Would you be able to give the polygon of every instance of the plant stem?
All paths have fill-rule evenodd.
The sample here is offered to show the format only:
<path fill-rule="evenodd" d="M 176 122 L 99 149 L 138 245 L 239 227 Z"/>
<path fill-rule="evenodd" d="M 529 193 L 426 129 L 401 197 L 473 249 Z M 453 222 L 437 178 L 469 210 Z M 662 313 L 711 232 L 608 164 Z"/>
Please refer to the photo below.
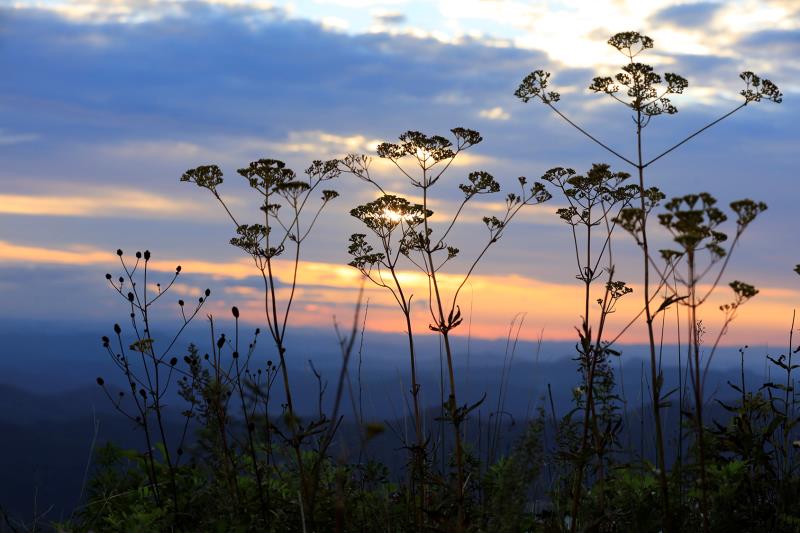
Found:
<path fill-rule="evenodd" d="M 640 207 L 641 211 L 641 245 L 643 252 L 644 273 L 643 290 L 645 315 L 648 337 L 650 357 L 652 392 L 652 405 L 656 435 L 656 460 L 658 469 L 665 529 L 665 533 L 673 533 L 669 500 L 668 485 L 666 473 L 664 445 L 660 406 L 661 377 L 660 366 L 657 361 L 655 339 L 653 325 L 653 317 L 650 306 L 650 280 L 649 251 L 647 236 L 647 208 L 645 194 L 644 168 L 642 154 L 642 136 L 643 120 L 641 108 L 637 105 L 636 128 L 637 148 Z"/>

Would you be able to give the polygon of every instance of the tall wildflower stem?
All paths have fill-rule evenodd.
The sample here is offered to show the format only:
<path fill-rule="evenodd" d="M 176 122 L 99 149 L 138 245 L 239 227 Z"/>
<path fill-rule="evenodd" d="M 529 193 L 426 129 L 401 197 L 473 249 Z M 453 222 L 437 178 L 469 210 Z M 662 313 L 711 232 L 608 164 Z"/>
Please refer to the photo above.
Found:
<path fill-rule="evenodd" d="M 411 473 L 409 484 L 413 498 L 420 498 L 416 507 L 417 526 L 422 528 L 425 488 L 424 479 L 425 473 L 426 449 L 421 409 L 419 403 L 420 386 L 417 377 L 416 354 L 411 312 L 412 293 L 401 283 L 398 271 L 398 262 L 416 228 L 427 214 L 420 205 L 411 203 L 401 197 L 386 194 L 376 185 L 383 195 L 372 202 L 353 209 L 351 214 L 363 222 L 372 231 L 380 244 L 377 252 L 367 240 L 367 234 L 353 234 L 350 239 L 349 253 L 354 257 L 349 264 L 357 269 L 374 284 L 389 291 L 403 313 L 409 351 L 415 439 L 415 444 L 407 445 L 411 458 Z M 388 271 L 392 279 L 384 277 L 383 271 Z M 355 166 L 353 173 L 359 172 Z"/>
<path fill-rule="evenodd" d="M 690 249 L 687 253 L 688 283 L 689 328 L 691 356 L 693 361 L 693 386 L 695 409 L 695 423 L 697 434 L 698 459 L 700 470 L 701 500 L 701 508 L 703 531 L 707 533 L 710 529 L 707 478 L 705 439 L 703 416 L 703 407 L 704 399 L 703 394 L 700 353 L 701 336 L 700 325 L 698 321 L 697 312 L 698 307 L 695 251 Z"/>
<path fill-rule="evenodd" d="M 426 244 L 424 251 L 427 261 L 429 276 L 429 281 L 433 288 L 436 304 L 436 310 L 435 321 L 439 326 L 445 352 L 448 372 L 449 392 L 447 403 L 453 427 L 457 477 L 456 495 L 458 507 L 458 519 L 460 527 L 465 523 L 464 508 L 464 469 L 463 446 L 459 419 L 457 411 L 457 401 L 455 375 L 452 350 L 449 335 L 449 325 L 447 321 L 437 278 L 433 255 L 429 243 Z M 428 199 L 428 184 L 423 189 L 423 210 L 427 211 Z M 425 235 L 431 235 L 427 216 L 423 221 Z M 428 183 L 426 172 L 423 173 L 423 183 Z"/>
<path fill-rule="evenodd" d="M 700 509 L 703 532 L 710 531 L 707 459 L 703 413 L 704 409 L 704 382 L 711 361 L 722 338 L 740 306 L 759 292 L 751 285 L 738 281 L 729 283 L 735 294 L 735 302 L 719 306 L 724 315 L 723 323 L 704 363 L 701 359 L 700 347 L 704 330 L 698 315 L 698 309 L 710 296 L 720 279 L 744 230 L 767 205 L 747 199 L 732 202 L 730 206 L 737 216 L 735 236 L 725 249 L 723 245 L 729 237 L 718 228 L 727 220 L 727 215 L 715 205 L 717 200 L 707 192 L 674 198 L 665 204 L 666 212 L 659 214 L 659 223 L 671 233 L 680 250 L 661 250 L 662 257 L 670 264 L 686 263 L 686 273 L 680 277 L 685 287 L 685 295 L 676 293 L 665 301 L 659 309 L 663 309 L 669 301 L 687 306 L 688 367 L 690 371 L 695 408 L 694 416 L 697 454 L 700 477 Z M 699 283 L 715 266 L 718 270 L 709 290 L 698 297 Z M 698 254 L 701 250 L 709 254 L 709 265 L 703 269 L 698 267 Z"/>
<path fill-rule="evenodd" d="M 643 293 L 645 318 L 647 330 L 650 361 L 650 373 L 652 397 L 652 408 L 654 420 L 656 448 L 656 457 L 661 498 L 665 521 L 665 529 L 667 533 L 673 531 L 669 497 L 669 490 L 667 478 L 663 429 L 661 414 L 661 387 L 663 379 L 657 354 L 650 294 L 650 253 L 647 232 L 647 222 L 648 212 L 646 204 L 646 197 L 644 168 L 642 153 L 642 139 L 643 119 L 640 101 L 636 106 L 637 170 L 638 178 L 641 224 L 640 231 L 641 247 L 643 255 Z"/>
<path fill-rule="evenodd" d="M 607 318 L 614 310 L 616 302 L 631 291 L 624 282 L 615 280 L 612 250 L 612 237 L 616 224 L 612 220 L 635 199 L 638 190 L 637 186 L 624 184 L 630 175 L 624 172 L 611 172 L 609 165 L 596 163 L 585 175 L 576 175 L 573 169 L 557 167 L 546 172 L 543 178 L 561 192 L 569 207 L 557 209 L 556 214 L 570 226 L 578 272 L 576 276 L 583 286 L 583 296 L 581 322 L 578 328 L 579 341 L 576 346 L 582 384 L 574 396 L 583 415 L 579 446 L 576 456 L 572 490 L 570 531 L 574 532 L 578 530 L 585 469 L 594 455 L 597 462 L 600 488 L 600 506 L 604 506 L 603 483 L 605 475 L 604 458 L 607 447 L 613 444 L 612 398 L 608 393 L 614 376 L 607 362 L 610 353 L 604 335 Z M 602 297 L 595 301 L 600 307 L 596 327 L 593 330 L 592 297 L 593 284 L 604 274 L 600 264 L 607 258 L 608 262 L 605 272 L 607 276 Z M 603 227 L 606 234 L 600 236 L 601 245 L 597 249 L 592 245 L 597 236 L 594 229 Z M 603 420 L 598 420 L 597 397 L 601 402 Z M 600 424 L 606 429 L 601 433 Z"/>
<path fill-rule="evenodd" d="M 301 217 L 311 195 L 323 183 L 339 176 L 338 161 L 314 161 L 305 172 L 307 179 L 298 179 L 297 175 L 281 161 L 270 159 L 260 159 L 237 171 L 260 198 L 259 210 L 263 213 L 263 224 L 243 224 L 239 222 L 219 193 L 218 188 L 223 182 L 223 172 L 215 165 L 206 165 L 187 170 L 180 179 L 209 190 L 234 224 L 237 235 L 229 241 L 250 256 L 262 279 L 264 286 L 264 309 L 266 321 L 278 355 L 285 397 L 285 420 L 289 435 L 285 436 L 277 426 L 273 428 L 268 411 L 266 415 L 267 432 L 280 434 L 292 450 L 300 479 L 299 499 L 303 517 L 308 517 L 313 528 L 315 490 L 311 483 L 303 457 L 302 448 L 304 440 L 317 433 L 330 422 L 320 412 L 319 419 L 303 424 L 296 412 L 286 357 L 286 332 L 297 287 L 301 246 L 312 230 L 323 208 L 339 194 L 335 191 L 323 190 L 320 204 L 307 227 L 301 231 Z M 287 243 L 293 243 L 294 247 L 289 295 L 281 301 L 276 285 L 275 258 L 284 253 Z M 278 212 L 282 206 L 290 210 L 289 219 L 283 220 Z M 280 232 L 277 239 L 271 236 L 276 230 Z"/>
<path fill-rule="evenodd" d="M 123 258 L 123 250 L 116 250 L 124 275 L 114 280 L 112 274 L 106 274 L 106 278 L 113 290 L 126 300 L 129 309 L 130 325 L 134 341 L 126 351 L 122 338 L 122 327 L 118 324 L 113 325 L 119 351 L 114 354 L 109 337 L 103 337 L 103 345 L 111 359 L 124 376 L 130 388 L 130 406 L 135 410 L 131 412 L 122 404 L 128 397 L 125 392 L 119 392 L 117 398 L 112 398 L 102 377 L 98 377 L 97 381 L 111 401 L 114 408 L 143 430 L 147 449 L 144 455 L 147 474 L 156 505 L 162 508 L 171 503 L 170 513 L 175 520 L 181 512 L 178 485 L 178 467 L 186 432 L 176 442 L 171 439 L 165 421 L 163 400 L 176 372 L 188 380 L 187 373 L 176 368 L 177 358 L 173 356 L 172 349 L 183 331 L 199 312 L 210 293 L 207 289 L 192 312 L 188 316 L 184 311 L 184 302 L 179 300 L 183 321 L 174 336 L 161 346 L 154 337 L 150 308 L 170 290 L 181 272 L 181 267 L 177 265 L 173 278 L 164 286 L 155 282 L 155 289 L 149 286 L 148 267 L 151 257 L 150 250 L 135 253 L 135 262 L 129 265 Z M 159 485 L 156 452 L 159 452 L 167 470 L 168 486 L 163 491 Z"/>

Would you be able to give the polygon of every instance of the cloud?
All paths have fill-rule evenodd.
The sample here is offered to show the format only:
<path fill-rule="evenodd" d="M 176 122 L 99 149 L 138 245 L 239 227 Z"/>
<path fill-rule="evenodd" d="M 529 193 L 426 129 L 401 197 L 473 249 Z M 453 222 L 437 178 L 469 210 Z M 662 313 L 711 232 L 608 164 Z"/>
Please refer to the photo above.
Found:
<path fill-rule="evenodd" d="M 348 21 L 338 17 L 328 16 L 321 19 L 321 24 L 324 29 L 331 31 L 343 32 L 347 30 L 350 25 Z"/>
<path fill-rule="evenodd" d="M 31 265 L 42 264 L 81 265 L 106 264 L 110 262 L 112 255 L 87 246 L 79 246 L 69 250 L 60 250 L 15 244 L 5 241 L 0 241 L 0 261 L 6 262 L 23 263 Z"/>
<path fill-rule="evenodd" d="M 183 296 L 188 296 L 196 298 L 203 296 L 205 288 L 188 284 L 176 282 L 169 286 L 169 292 L 176 295 Z M 166 285 L 162 285 L 159 283 L 149 283 L 148 287 L 151 292 L 157 294 L 166 288 Z"/>
<path fill-rule="evenodd" d="M 316 3 L 323 4 L 328 4 L 347 8 L 362 9 L 370 7 L 377 3 L 373 0 L 316 0 Z M 409 0 L 382 0 L 379 4 L 388 5 L 400 5 L 408 3 Z"/>
<path fill-rule="evenodd" d="M 101 145 L 100 150 L 109 157 L 133 161 L 145 158 L 179 162 L 210 162 L 240 165 L 260 157 L 272 157 L 284 160 L 296 159 L 305 165 L 316 159 L 331 159 L 340 158 L 352 153 L 369 155 L 373 158 L 372 169 L 386 175 L 397 170 L 391 161 L 378 158 L 376 152 L 378 145 L 383 142 L 397 142 L 396 138 L 379 139 L 360 134 L 339 134 L 318 130 L 306 131 L 291 131 L 284 139 L 270 139 L 242 136 L 215 137 L 202 143 L 191 143 L 173 140 L 149 141 L 127 141 L 117 144 Z M 454 168 L 474 167 L 493 163 L 495 159 L 486 155 L 462 151 L 452 164 Z"/>
<path fill-rule="evenodd" d="M 100 145 L 100 149 L 108 156 L 124 159 L 133 160 L 144 158 L 153 158 L 165 161 L 185 162 L 198 161 L 229 161 L 240 164 L 246 159 L 269 154 L 277 158 L 284 158 L 299 155 L 309 162 L 313 159 L 322 159 L 338 157 L 353 152 L 374 152 L 381 140 L 368 138 L 360 134 L 344 135 L 317 130 L 310 131 L 291 131 L 283 138 L 267 138 L 241 135 L 215 136 L 196 142 L 167 139 L 157 141 L 143 140 L 130 140 L 119 143 L 109 143 Z"/>
<path fill-rule="evenodd" d="M 193 202 L 172 199 L 152 193 L 130 189 L 107 188 L 82 195 L 69 194 L 57 195 L 33 194 L 0 194 L 0 214 L 36 216 L 96 217 L 119 218 L 179 218 L 194 217 L 204 215 Z"/>
<path fill-rule="evenodd" d="M 9 132 L 0 128 L 0 146 L 7 145 L 12 145 L 34 141 L 40 138 L 40 135 L 29 133 L 17 133 Z"/>
<path fill-rule="evenodd" d="M 286 141 L 268 143 L 267 147 L 272 150 L 292 153 L 317 154 L 321 156 L 341 156 L 349 153 L 374 152 L 379 144 L 384 141 L 378 139 L 369 139 L 363 135 L 341 135 L 318 130 L 312 131 L 290 132 Z"/>
<path fill-rule="evenodd" d="M 777 53 L 781 56 L 787 53 L 792 54 L 800 50 L 800 28 L 788 30 L 773 29 L 756 32 L 746 36 L 740 42 L 740 44 L 750 47 L 756 48 L 760 47 L 769 49 L 768 51 L 772 53 Z"/>
<path fill-rule="evenodd" d="M 13 132 L 22 128 L 48 132 L 48 143 L 121 144 L 114 141 L 137 142 L 145 157 L 161 143 L 173 143 L 171 159 L 190 159 L 196 146 L 206 147 L 210 138 L 282 139 L 301 132 L 321 131 L 346 137 L 355 132 L 370 139 L 389 138 L 409 128 L 437 132 L 460 124 L 468 101 L 496 101 L 498 95 L 511 99 L 508 82 L 526 73 L 531 62 L 544 63 L 541 53 L 489 47 L 474 39 L 452 45 L 406 35 L 373 34 L 345 35 L 302 20 L 278 18 L 250 27 L 245 10 L 219 7 L 216 14 L 202 10 L 181 20 L 178 26 L 167 20 L 149 20 L 134 25 L 111 21 L 89 23 L 81 19 L 67 21 L 51 12 L 32 9 L 4 10 L 7 30 L 4 39 L 20 52 L 6 59 L 6 67 L 20 74 L 9 90 L 4 119 Z M 441 94 L 461 96 L 448 101 L 450 106 L 441 106 Z M 374 116 L 393 116 L 397 119 L 374 121 Z M 104 42 L 103 47 L 86 42 L 87 34 L 96 42 Z M 289 138 L 289 144 L 306 142 L 304 138 Z M 42 68 L 27 69 L 33 63 Z M 480 83 L 473 82 L 480 71 Z"/>
<path fill-rule="evenodd" d="M 491 120 L 499 120 L 503 121 L 511 118 L 511 115 L 507 112 L 501 107 L 497 106 L 492 108 L 482 110 L 479 112 L 479 116 Z"/>
<path fill-rule="evenodd" d="M 372 14 L 374 20 L 379 24 L 386 25 L 397 25 L 405 23 L 407 21 L 407 17 L 402 12 L 396 11 L 377 11 Z"/>
<path fill-rule="evenodd" d="M 716 14 L 723 8 L 723 4 L 707 2 L 681 4 L 667 7 L 656 12 L 652 17 L 652 21 L 657 24 L 667 24 L 677 26 L 683 28 L 701 28 L 709 25 L 713 20 Z"/>
<path fill-rule="evenodd" d="M 17 2 L 11 8 L 24 9 L 34 9 L 54 13 L 70 21 L 91 24 L 140 24 L 159 21 L 166 19 L 179 19 L 188 17 L 204 11 L 209 14 L 219 14 L 219 9 L 238 10 L 274 15 L 281 15 L 285 13 L 270 2 L 263 0 L 204 0 L 200 1 L 150 0 L 53 0 L 46 2 Z"/>

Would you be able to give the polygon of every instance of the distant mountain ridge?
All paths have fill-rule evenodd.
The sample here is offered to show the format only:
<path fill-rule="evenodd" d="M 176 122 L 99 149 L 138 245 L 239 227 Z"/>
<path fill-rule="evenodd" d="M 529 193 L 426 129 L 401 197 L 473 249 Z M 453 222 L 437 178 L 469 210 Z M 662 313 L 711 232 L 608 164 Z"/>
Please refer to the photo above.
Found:
<path fill-rule="evenodd" d="M 47 335 L 34 335 L 35 327 L 0 331 L 3 339 L 0 366 L 0 504 L 18 516 L 32 517 L 35 500 L 39 512 L 53 505 L 50 520 L 66 514 L 77 504 L 94 436 L 95 422 L 99 423 L 97 447 L 110 440 L 123 447 L 141 448 L 142 440 L 131 422 L 117 413 L 95 380 L 101 374 L 113 391 L 126 385 L 102 348 L 93 327 L 60 332 L 49 326 Z M 520 343 L 508 373 L 503 409 L 513 415 L 517 425 L 505 428 L 506 439 L 513 439 L 525 417 L 534 415 L 538 406 L 549 400 L 546 396 L 549 383 L 558 417 L 571 408 L 572 389 L 580 382 L 575 363 L 567 356 L 573 343 L 543 343 L 537 360 L 535 343 Z M 361 367 L 361 397 L 366 421 L 389 422 L 402 427 L 402 391 L 408 391 L 408 361 L 401 336 L 367 333 Z M 481 409 L 484 422 L 496 408 L 506 346 L 505 341 L 472 340 L 467 353 L 464 338 L 458 338 L 459 400 L 473 402 L 487 394 Z M 304 329 L 303 343 L 295 343 L 290 361 L 298 413 L 316 412 L 318 384 L 306 361 L 311 357 L 329 385 L 326 402 L 330 401 L 341 359 L 327 334 Z M 616 371 L 620 388 L 624 385 L 629 411 L 631 439 L 635 441 L 647 433 L 647 421 L 642 427 L 639 409 L 648 409 L 647 388 L 642 399 L 643 367 L 635 346 L 623 346 L 622 371 Z M 428 338 L 421 338 L 419 372 L 423 402 L 433 431 L 436 427 L 434 420 L 441 404 L 439 347 Z M 718 389 L 720 399 L 729 396 L 726 381 L 739 382 L 740 372 L 729 358 L 728 365 L 716 364 L 709 375 L 709 392 Z M 376 450 L 390 464 L 399 444 L 388 431 L 375 442 Z M 762 383 L 760 364 L 749 361 L 746 376 L 749 388 Z M 354 353 L 350 367 L 350 381 L 358 398 L 358 355 Z M 676 369 L 668 365 L 665 369 L 665 391 L 678 384 Z M 353 433 L 350 397 L 343 404 L 343 414 L 348 418 L 342 433 Z M 174 422 L 183 401 L 173 396 L 168 401 Z M 186 333 L 185 344 L 200 336 L 199 330 Z M 258 355 L 261 365 L 266 359 L 267 346 Z M 274 406 L 282 399 L 278 389 Z M 476 417 L 469 423 L 476 427 Z"/>

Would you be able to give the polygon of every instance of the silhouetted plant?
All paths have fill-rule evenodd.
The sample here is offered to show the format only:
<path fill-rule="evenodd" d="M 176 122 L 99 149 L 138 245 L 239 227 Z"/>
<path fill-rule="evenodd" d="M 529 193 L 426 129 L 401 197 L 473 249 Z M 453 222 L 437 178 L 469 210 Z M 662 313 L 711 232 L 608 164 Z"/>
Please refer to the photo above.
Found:
<path fill-rule="evenodd" d="M 721 231 L 720 227 L 727 219 L 727 215 L 716 206 L 716 199 L 706 192 L 674 198 L 665 204 L 666 212 L 658 216 L 660 224 L 669 231 L 679 250 L 662 250 L 661 254 L 685 289 L 685 293 L 676 293 L 664 303 L 678 302 L 686 306 L 688 311 L 687 344 L 689 351 L 689 369 L 694 400 L 694 411 L 692 415 L 697 434 L 697 449 L 699 460 L 701 497 L 701 512 L 703 516 L 703 529 L 708 530 L 710 526 L 708 511 L 707 479 L 704 434 L 703 407 L 705 401 L 703 387 L 707 371 L 720 340 L 727 330 L 740 306 L 759 292 L 753 286 L 739 281 L 729 283 L 735 294 L 733 302 L 719 307 L 724 314 L 723 324 L 704 364 L 701 360 L 702 328 L 698 313 L 699 307 L 710 297 L 724 273 L 732 252 L 744 231 L 757 215 L 766 209 L 766 205 L 748 200 L 735 201 L 730 204 L 731 209 L 737 216 L 734 238 L 726 248 L 727 234 Z M 703 294 L 698 293 L 699 283 L 710 273 L 714 278 L 710 286 Z M 700 265 L 700 254 L 708 254 L 708 266 Z M 686 263 L 684 271 L 679 263 Z M 721 262 L 715 273 L 713 268 Z"/>
<path fill-rule="evenodd" d="M 338 472 L 326 453 L 340 424 L 339 406 L 359 318 L 358 304 L 351 334 L 339 337 L 343 357 L 330 425 L 321 411 L 315 450 L 302 449 L 304 464 L 310 465 L 307 479 L 302 478 L 297 464 L 288 463 L 274 454 L 271 435 L 278 435 L 287 442 L 286 428 L 270 421 L 270 390 L 280 370 L 269 360 L 264 369 L 252 364 L 260 329 L 246 347 L 240 343 L 239 310 L 233 306 L 234 335 L 217 332 L 213 318 L 209 315 L 211 351 L 201 356 L 197 345 L 191 344 L 181 362 L 178 357 L 168 358 L 169 350 L 177 344 L 177 334 L 163 353 L 159 351 L 157 338 L 142 336 L 153 329 L 150 305 L 172 286 L 172 282 L 153 299 L 144 294 L 125 295 L 126 283 L 109 280 L 113 286 L 132 306 L 146 314 L 147 326 L 139 329 L 136 313 L 131 313 L 134 332 L 139 336 L 131 349 L 143 356 L 138 366 L 124 346 L 121 327 L 114 325 L 120 352 L 115 354 L 110 339 L 103 337 L 104 346 L 133 388 L 133 405 L 142 415 L 130 414 L 123 403 L 126 393 L 114 397 L 103 378 L 97 378 L 116 408 L 144 430 L 148 447 L 144 454 L 107 447 L 98 456 L 99 469 L 92 481 L 88 503 L 79 515 L 88 527 L 205 530 L 214 524 L 253 530 L 307 529 L 308 525 L 327 523 L 319 514 L 284 513 L 297 505 L 300 492 L 307 489 L 311 501 L 331 499 L 329 472 Z M 165 411 L 167 396 L 174 402 L 175 388 L 188 407 L 180 413 L 184 420 L 178 435 L 168 435 Z M 188 316 L 182 299 L 178 303 L 183 319 L 179 334 L 197 314 L 210 294 L 208 289 Z M 130 268 L 123 262 L 130 287 L 137 287 L 137 267 Z M 207 506 L 206 512 L 195 515 L 197 506 Z M 189 463 L 179 465 L 180 459 L 189 456 Z M 160 386 L 151 390 L 148 379 Z M 137 254 L 149 261 L 150 253 Z M 178 457 L 170 462 L 171 453 Z M 265 434 L 256 430 L 263 426 Z"/>
<path fill-rule="evenodd" d="M 170 498 L 172 502 L 172 513 L 179 514 L 177 479 L 177 470 L 186 437 L 185 430 L 178 440 L 168 438 L 165 420 L 165 395 L 176 378 L 187 373 L 177 367 L 176 344 L 185 329 L 201 310 L 210 294 L 209 288 L 188 310 L 184 300 L 178 300 L 182 322 L 173 337 L 158 341 L 155 337 L 151 307 L 171 289 L 181 272 L 181 266 L 177 266 L 171 279 L 164 287 L 159 282 L 152 288 L 152 277 L 148 281 L 148 268 L 151 258 L 150 251 L 136 252 L 133 264 L 126 263 L 122 249 L 116 251 L 124 274 L 115 279 L 110 273 L 105 276 L 112 288 L 124 299 L 129 310 L 130 332 L 128 340 L 124 340 L 122 326 L 114 324 L 114 340 L 106 336 L 102 338 L 103 346 L 113 362 L 123 374 L 129 389 L 112 395 L 103 378 L 98 376 L 97 381 L 116 409 L 143 431 L 147 448 L 145 452 L 150 492 L 157 507 L 165 509 L 164 500 Z M 156 462 L 165 461 L 169 496 L 163 495 Z"/>
<path fill-rule="evenodd" d="M 589 88 L 593 92 L 605 94 L 632 111 L 635 130 L 637 153 L 635 157 L 629 158 L 617 151 L 566 116 L 556 105 L 560 99 L 559 93 L 549 89 L 550 73 L 538 69 L 525 77 L 514 94 L 524 102 L 538 99 L 576 129 L 609 152 L 632 166 L 637 171 L 639 180 L 639 209 L 629 211 L 629 221 L 637 226 L 643 257 L 644 278 L 643 283 L 644 311 L 650 349 L 652 404 L 655 425 L 657 461 L 665 529 L 667 533 L 673 531 L 668 489 L 661 410 L 662 406 L 661 387 L 663 376 L 657 356 L 651 304 L 650 276 L 651 260 L 647 230 L 647 216 L 652 207 L 648 202 L 655 195 L 647 193 L 644 170 L 657 161 L 704 131 L 751 103 L 766 100 L 778 103 L 782 102 L 782 95 L 775 84 L 748 71 L 739 75 L 746 85 L 740 94 L 745 99 L 740 105 L 647 161 L 643 155 L 643 131 L 655 116 L 677 114 L 677 107 L 671 102 L 671 96 L 681 94 L 688 86 L 688 81 L 680 75 L 672 73 L 659 74 L 649 65 L 639 62 L 636 58 L 644 51 L 653 48 L 654 40 L 637 32 L 616 33 L 607 42 L 629 60 L 614 76 L 599 76 L 594 78 Z"/>
<path fill-rule="evenodd" d="M 578 271 L 576 278 L 584 284 L 583 313 L 576 346 L 582 382 L 576 395 L 577 408 L 584 412 L 579 446 L 569 454 L 575 465 L 575 471 L 570 515 L 572 532 L 577 529 L 579 504 L 583 496 L 582 484 L 585 467 L 591 455 L 595 455 L 601 508 L 606 465 L 605 458 L 608 448 L 612 446 L 621 422 L 616 415 L 613 371 L 608 360 L 609 356 L 618 355 L 604 338 L 606 319 L 614 312 L 617 301 L 633 290 L 614 278 L 615 268 L 612 251 L 612 236 L 617 224 L 616 217 L 637 198 L 638 187 L 624 183 L 631 177 L 625 172 L 613 173 L 606 164 L 596 164 L 584 175 L 577 175 L 573 169 L 555 168 L 548 171 L 542 178 L 557 188 L 568 203 L 568 207 L 558 209 L 556 213 L 571 229 Z M 603 296 L 595 300 L 600 309 L 596 325 L 592 320 L 592 283 L 605 276 Z M 600 246 L 593 249 L 593 244 L 599 240 Z M 607 265 L 601 269 L 601 262 Z M 590 451 L 590 431 L 592 443 Z"/>
<path fill-rule="evenodd" d="M 218 191 L 223 182 L 223 172 L 215 165 L 200 166 L 189 170 L 181 176 L 181 181 L 190 182 L 208 190 L 220 204 L 233 223 L 237 234 L 230 242 L 250 256 L 262 279 L 265 293 L 264 308 L 268 330 L 276 346 L 286 402 L 285 421 L 290 433 L 284 441 L 294 450 L 294 455 L 301 477 L 301 504 L 307 516 L 313 517 L 312 488 L 309 484 L 301 450 L 303 441 L 320 432 L 329 421 L 323 417 L 303 424 L 295 410 L 286 358 L 285 337 L 296 289 L 302 243 L 306 241 L 324 207 L 339 194 L 334 190 L 321 190 L 321 201 L 308 222 L 300 216 L 310 208 L 310 197 L 325 183 L 339 176 L 338 161 L 314 161 L 306 171 L 307 179 L 301 179 L 281 161 L 270 159 L 261 159 L 238 171 L 259 198 L 262 223 L 240 224 Z M 293 249 L 291 260 L 292 268 L 289 295 L 283 302 L 278 293 L 275 259 L 286 251 L 287 246 Z"/>
<path fill-rule="evenodd" d="M 403 223 L 406 231 L 401 230 L 401 240 L 392 251 L 381 244 L 384 251 L 376 254 L 359 234 L 351 238 L 351 253 L 356 254 L 355 265 L 367 275 L 375 264 L 388 268 L 387 257 L 393 271 L 401 254 L 426 275 L 429 292 L 428 304 L 432 322 L 428 328 L 441 334 L 447 365 L 449 392 L 446 404 L 446 416 L 454 430 L 456 476 L 455 485 L 459 530 L 465 526 L 464 500 L 465 478 L 465 462 L 461 431 L 461 424 L 470 412 L 479 406 L 482 400 L 472 404 L 458 405 L 450 332 L 461 324 L 463 320 L 458 302 L 459 293 L 489 248 L 499 240 L 507 226 L 523 206 L 541 203 L 551 198 L 542 183 L 536 182 L 529 188 L 526 177 L 519 177 L 520 192 L 507 194 L 504 215 L 482 217 L 489 233 L 485 244 L 469 265 L 463 278 L 449 300 L 444 294 L 438 275 L 443 266 L 457 257 L 460 250 L 446 242 L 466 205 L 480 195 L 498 193 L 501 185 L 486 171 L 470 172 L 467 183 L 458 186 L 464 195 L 457 209 L 442 233 L 435 237 L 429 219 L 432 213 L 428 208 L 431 191 L 461 152 L 481 142 L 482 138 L 477 131 L 455 127 L 452 131 L 455 143 L 439 135 L 429 136 L 412 130 L 401 134 L 398 143 L 381 143 L 377 149 L 378 156 L 391 162 L 422 196 L 422 204 L 409 209 L 407 201 L 386 194 L 369 172 L 370 158 L 352 154 L 342 161 L 345 168 L 364 181 L 376 187 L 384 195 L 375 202 L 355 209 L 352 214 L 363 221 L 381 240 L 408 215 L 412 219 Z M 398 300 L 405 316 L 409 317 L 410 305 Z M 395 213 L 390 209 L 396 202 L 406 214 Z M 396 278 L 394 288 L 400 288 Z"/>
<path fill-rule="evenodd" d="M 356 268 L 374 284 L 389 290 L 404 315 L 409 348 L 415 443 L 407 445 L 411 454 L 411 496 L 416 499 L 418 486 L 423 487 L 426 468 L 426 439 L 423 433 L 423 422 L 419 399 L 420 386 L 417 379 L 416 360 L 411 314 L 411 302 L 413 295 L 405 292 L 398 276 L 398 262 L 403 254 L 408 252 L 409 241 L 415 234 L 416 229 L 432 212 L 424 210 L 421 205 L 411 203 L 400 197 L 385 194 L 375 200 L 351 210 L 351 215 L 362 221 L 367 228 L 371 230 L 381 245 L 377 251 L 368 243 L 366 234 L 353 234 L 350 238 L 350 244 L 348 251 L 353 258 L 350 265 Z M 355 156 L 345 160 L 344 165 L 355 165 Z M 418 513 L 417 520 L 421 527 L 422 516 Z M 383 277 L 387 270 L 390 280 Z"/>

